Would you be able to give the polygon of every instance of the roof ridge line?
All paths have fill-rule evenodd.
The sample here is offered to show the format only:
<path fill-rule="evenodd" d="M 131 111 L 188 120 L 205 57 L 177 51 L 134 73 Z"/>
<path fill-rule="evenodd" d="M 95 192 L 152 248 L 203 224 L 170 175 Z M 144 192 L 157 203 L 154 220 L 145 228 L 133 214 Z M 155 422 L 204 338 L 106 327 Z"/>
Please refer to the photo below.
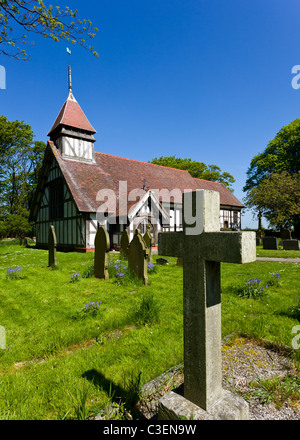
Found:
<path fill-rule="evenodd" d="M 200 178 L 192 177 L 195 179 L 207 182 L 214 183 L 222 185 L 226 186 L 221 182 L 216 182 L 218 181 L 209 180 Z"/>
<path fill-rule="evenodd" d="M 103 154 L 109 156 L 118 158 L 127 160 L 141 163 L 145 164 L 150 165 L 161 167 L 169 169 L 174 169 L 172 170 L 180 171 L 190 174 L 187 170 L 183 170 L 178 168 L 169 167 L 162 165 L 154 164 L 150 162 L 140 161 L 141 160 L 132 159 L 120 156 L 114 155 L 107 153 L 95 151 L 95 154 Z M 201 178 L 200 180 L 202 180 Z"/>

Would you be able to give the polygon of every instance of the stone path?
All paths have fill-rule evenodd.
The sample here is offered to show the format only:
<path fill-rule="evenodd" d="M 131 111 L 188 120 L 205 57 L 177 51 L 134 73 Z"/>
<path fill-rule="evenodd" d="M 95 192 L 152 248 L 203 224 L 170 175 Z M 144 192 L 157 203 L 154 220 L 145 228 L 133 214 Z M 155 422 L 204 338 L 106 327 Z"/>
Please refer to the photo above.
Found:
<path fill-rule="evenodd" d="M 265 257 L 257 257 L 256 260 L 259 261 L 271 261 L 276 262 L 293 263 L 300 263 L 300 258 L 283 258 Z"/>

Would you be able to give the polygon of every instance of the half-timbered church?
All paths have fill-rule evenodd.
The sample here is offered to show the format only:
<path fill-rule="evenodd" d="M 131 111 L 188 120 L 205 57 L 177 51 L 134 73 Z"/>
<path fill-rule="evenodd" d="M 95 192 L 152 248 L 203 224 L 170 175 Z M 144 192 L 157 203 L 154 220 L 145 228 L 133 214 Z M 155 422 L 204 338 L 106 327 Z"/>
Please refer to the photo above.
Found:
<path fill-rule="evenodd" d="M 159 232 L 170 231 L 180 231 L 182 227 L 182 195 L 185 190 L 207 189 L 218 191 L 220 195 L 220 228 L 241 229 L 241 210 L 243 206 L 227 187 L 220 183 L 193 178 L 189 172 L 116 156 L 95 151 L 94 146 L 96 132 L 73 95 L 71 77 L 71 70 L 69 65 L 69 91 L 68 96 L 48 134 L 49 138 L 31 212 L 31 218 L 36 222 L 36 243 L 38 248 L 47 248 L 49 227 L 53 224 L 56 232 L 58 249 L 85 251 L 94 249 L 95 234 L 100 224 L 105 225 L 109 233 L 111 247 L 117 249 L 119 245 L 122 232 L 126 227 L 132 239 L 136 227 L 144 233 L 148 224 L 156 244 Z"/>

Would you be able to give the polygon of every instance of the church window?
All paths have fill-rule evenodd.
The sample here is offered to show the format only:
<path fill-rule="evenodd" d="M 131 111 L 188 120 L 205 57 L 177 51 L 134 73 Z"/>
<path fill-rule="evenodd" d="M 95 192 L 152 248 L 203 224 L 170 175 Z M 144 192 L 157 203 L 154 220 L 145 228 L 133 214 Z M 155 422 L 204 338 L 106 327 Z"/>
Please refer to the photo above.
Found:
<path fill-rule="evenodd" d="M 49 187 L 49 207 L 50 219 L 56 219 L 63 218 L 64 210 L 63 211 L 64 206 L 63 193 L 63 183 L 62 179 L 56 179 L 55 181 L 51 182 L 51 184 Z"/>

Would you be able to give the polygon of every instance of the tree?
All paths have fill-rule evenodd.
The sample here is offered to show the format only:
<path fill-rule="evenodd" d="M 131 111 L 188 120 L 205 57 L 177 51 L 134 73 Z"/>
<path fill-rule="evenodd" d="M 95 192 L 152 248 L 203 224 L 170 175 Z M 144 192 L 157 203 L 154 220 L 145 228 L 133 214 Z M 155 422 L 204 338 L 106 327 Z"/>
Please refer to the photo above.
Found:
<path fill-rule="evenodd" d="M 253 208 L 259 212 L 269 221 L 270 225 L 280 229 L 287 228 L 297 225 L 300 221 L 300 206 L 299 202 L 300 192 L 300 171 L 291 175 L 286 170 L 281 173 L 273 173 L 263 180 L 260 183 L 256 188 L 252 188 L 248 193 L 246 199 L 246 207 Z"/>
<path fill-rule="evenodd" d="M 34 141 L 34 135 L 31 127 L 23 122 L 17 121 L 8 121 L 5 116 L 0 116 L 0 218 L 2 235 L 10 235 L 16 233 L 20 236 L 21 232 L 25 233 L 30 227 L 28 221 L 29 207 L 37 182 L 38 174 L 44 155 L 46 144 L 42 142 Z"/>
<path fill-rule="evenodd" d="M 286 172 L 290 175 L 300 172 L 300 119 L 297 119 L 288 125 L 281 128 L 281 129 L 276 135 L 274 139 L 270 141 L 264 151 L 253 158 L 247 172 L 247 179 L 243 191 L 247 192 L 246 199 L 246 205 L 250 207 L 253 194 L 249 195 L 252 189 L 258 188 L 265 179 L 271 178 L 272 174 L 276 174 Z M 297 236 L 300 234 L 300 221 L 294 216 L 294 228 Z M 256 204 L 256 209 L 259 221 L 259 229 L 261 224 L 261 218 L 263 213 L 260 209 L 260 205 Z"/>
<path fill-rule="evenodd" d="M 291 175 L 298 172 L 300 169 L 300 119 L 297 119 L 290 124 L 281 128 L 281 129 L 276 135 L 274 139 L 270 141 L 264 151 L 253 158 L 248 169 L 246 183 L 243 189 L 246 192 L 259 185 L 261 181 L 273 173 L 279 173 L 286 171 Z"/>
<path fill-rule="evenodd" d="M 98 29 L 92 26 L 92 22 L 89 20 L 77 18 L 78 10 L 72 11 L 67 5 L 63 9 L 59 6 L 46 6 L 43 0 L 0 0 L 0 53 L 15 59 L 29 60 L 26 51 L 22 47 L 26 44 L 34 44 L 34 42 L 27 43 L 28 34 L 36 34 L 51 39 L 56 42 L 60 40 L 64 40 L 73 44 L 77 44 L 90 51 L 96 56 L 99 56 L 92 46 L 86 42 L 94 37 Z"/>
<path fill-rule="evenodd" d="M 235 180 L 232 175 L 227 172 L 221 173 L 221 169 L 215 165 L 207 165 L 203 162 L 193 161 L 189 158 L 181 159 L 183 158 L 177 158 L 174 156 L 165 157 L 161 156 L 160 158 L 154 158 L 150 163 L 174 168 L 188 171 L 192 177 L 207 180 L 223 183 L 226 186 L 231 190 L 230 185 L 235 182 Z"/>

